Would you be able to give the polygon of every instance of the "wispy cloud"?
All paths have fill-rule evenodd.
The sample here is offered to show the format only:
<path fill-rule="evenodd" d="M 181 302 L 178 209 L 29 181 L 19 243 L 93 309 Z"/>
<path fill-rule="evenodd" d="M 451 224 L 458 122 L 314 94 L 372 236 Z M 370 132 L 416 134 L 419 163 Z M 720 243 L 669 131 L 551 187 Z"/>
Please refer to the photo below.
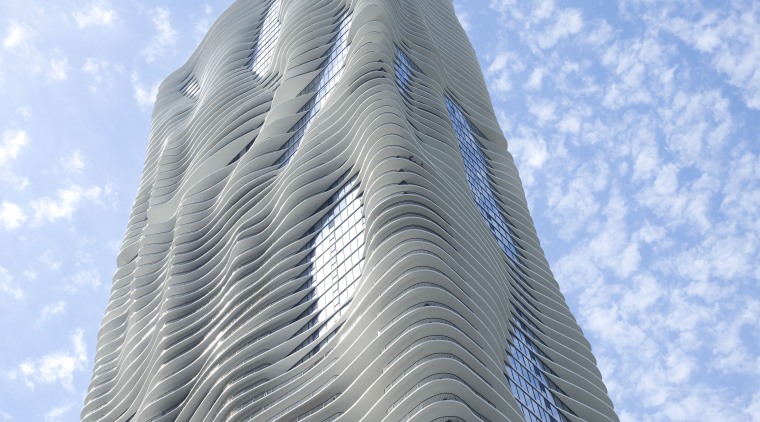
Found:
<path fill-rule="evenodd" d="M 81 70 L 92 78 L 89 88 L 92 92 L 97 92 L 101 87 L 113 85 L 116 78 L 119 74 L 123 73 L 123 66 L 118 64 L 114 64 L 107 60 L 98 58 L 88 57 L 82 65 Z"/>
<path fill-rule="evenodd" d="M 51 43 L 45 42 L 46 28 L 37 27 L 32 24 L 11 21 L 2 42 L 4 48 L 15 56 L 14 64 L 19 65 L 23 68 L 30 81 L 44 81 L 49 83 L 67 80 L 69 75 L 69 67 L 67 55 L 59 47 L 45 48 L 38 48 L 42 46 L 49 47 Z M 0 57 L 0 63 L 2 63 L 2 57 Z"/>
<path fill-rule="evenodd" d="M 39 316 L 36 321 L 36 324 L 39 325 L 43 324 L 65 313 L 67 305 L 66 301 L 59 301 L 59 302 L 48 304 L 43 307 L 40 312 Z"/>
<path fill-rule="evenodd" d="M 470 15 L 466 8 L 459 3 L 455 3 L 455 11 L 457 18 L 465 31 L 470 31 L 471 27 Z"/>
<path fill-rule="evenodd" d="M 18 129 L 12 130 L 5 130 L 0 138 L 0 182 L 19 190 L 23 190 L 29 185 L 29 181 L 26 177 L 20 176 L 13 170 L 13 164 L 30 142 L 29 136 L 24 130 Z"/>
<path fill-rule="evenodd" d="M 65 289 L 74 292 L 83 287 L 97 288 L 101 285 L 100 274 L 96 269 L 84 269 L 77 272 L 70 277 L 66 278 L 66 284 Z"/>
<path fill-rule="evenodd" d="M 29 120 L 32 117 L 33 113 L 30 107 L 26 106 L 20 106 L 16 108 L 16 114 L 21 117 L 25 120 Z"/>
<path fill-rule="evenodd" d="M 32 30 L 20 23 L 11 21 L 6 31 L 6 34 L 2 43 L 4 48 L 13 51 L 21 50 L 30 48 L 31 40 L 33 36 Z"/>
<path fill-rule="evenodd" d="M 76 254 L 77 271 L 72 275 L 64 279 L 64 289 L 70 292 L 76 292 L 84 287 L 95 289 L 101 286 L 100 274 L 91 256 L 81 252 Z"/>
<path fill-rule="evenodd" d="M 545 31 L 538 36 L 538 45 L 544 49 L 555 46 L 558 41 L 571 35 L 579 33 L 583 28 L 583 20 L 581 12 L 576 9 L 564 9 L 557 12 L 555 19 Z"/>
<path fill-rule="evenodd" d="M 175 45 L 178 39 L 178 33 L 172 26 L 170 20 L 170 10 L 166 7 L 156 7 L 148 10 L 148 14 L 156 32 L 151 38 L 147 46 L 140 50 L 140 54 L 144 57 L 147 62 L 152 62 L 158 57 L 165 53 L 167 49 Z"/>
<path fill-rule="evenodd" d="M 197 20 L 194 26 L 194 31 L 198 40 L 205 36 L 209 29 L 212 23 L 212 16 L 213 10 L 210 5 L 204 5 L 203 14 L 201 18 Z"/>
<path fill-rule="evenodd" d="M 736 1 L 716 12 L 695 1 L 691 10 L 678 3 L 656 6 L 650 2 L 626 2 L 621 16 L 600 13 L 592 8 L 564 9 L 550 0 L 493 0 L 490 7 L 500 15 L 501 29 L 486 75 L 510 149 L 519 167 L 542 240 L 553 262 L 552 268 L 592 346 L 622 421 L 753 420 L 760 395 L 754 382 L 760 371 L 758 283 L 760 272 L 760 159 L 756 133 L 752 98 L 756 97 L 753 72 L 757 38 L 749 35 L 760 21 L 760 8 Z"/>
<path fill-rule="evenodd" d="M 512 90 L 515 76 L 523 71 L 525 67 L 523 63 L 514 52 L 507 50 L 502 50 L 492 58 L 489 65 L 486 70 L 486 73 L 489 77 L 489 84 L 492 91 L 498 94 L 504 94 Z"/>
<path fill-rule="evenodd" d="M 20 301 L 24 299 L 24 293 L 19 287 L 15 286 L 12 275 L 4 268 L 0 266 L 0 294 L 7 295 L 16 300 Z"/>
<path fill-rule="evenodd" d="M 55 407 L 49 411 L 45 413 L 44 418 L 45 422 L 60 422 L 64 420 L 64 416 L 70 412 L 74 407 L 73 403 L 61 406 Z"/>
<path fill-rule="evenodd" d="M 81 173 L 85 166 L 84 160 L 80 151 L 76 150 L 69 155 L 61 159 L 61 165 L 64 171 L 65 172 L 71 174 L 77 174 Z"/>
<path fill-rule="evenodd" d="M 34 219 L 36 223 L 47 222 L 53 223 L 61 219 L 71 219 L 74 213 L 83 201 L 99 202 L 103 193 L 103 189 L 97 186 L 87 188 L 77 185 L 71 185 L 70 187 L 58 190 L 55 198 L 47 197 L 43 197 L 32 201 L 31 206 L 34 213 Z"/>
<path fill-rule="evenodd" d="M 147 86 L 142 83 L 137 72 L 133 72 L 131 76 L 131 81 L 133 86 L 135 99 L 142 110 L 149 110 L 153 105 L 157 96 L 160 84 L 156 83 L 151 86 Z"/>
<path fill-rule="evenodd" d="M 114 24 L 118 17 L 116 12 L 105 1 L 96 1 L 90 3 L 82 9 L 72 13 L 72 16 L 79 28 L 84 28 L 92 26 L 109 26 Z"/>
<path fill-rule="evenodd" d="M 3 132 L 2 136 L 2 140 L 0 143 L 0 169 L 1 169 L 7 166 L 20 155 L 21 151 L 26 147 L 30 140 L 28 134 L 23 130 L 8 130 Z"/>
<path fill-rule="evenodd" d="M 533 69 L 528 81 L 525 85 L 526 89 L 531 90 L 540 90 L 542 86 L 543 79 L 546 73 L 546 68 L 542 67 L 537 67 Z"/>
<path fill-rule="evenodd" d="M 666 13 L 651 14 L 651 23 L 661 29 L 675 34 L 698 51 L 711 59 L 713 68 L 727 77 L 727 82 L 741 89 L 741 93 L 748 107 L 760 110 L 760 74 L 757 70 L 760 66 L 760 39 L 757 35 L 760 30 L 760 11 L 755 3 L 736 2 L 729 7 L 703 11 L 697 21 L 681 15 L 680 10 L 668 7 Z"/>
<path fill-rule="evenodd" d="M 71 344 L 69 350 L 53 352 L 38 358 L 29 358 L 20 363 L 14 368 L 4 372 L 5 379 L 14 380 L 20 380 L 29 388 L 33 390 L 37 384 L 50 384 L 59 383 L 68 390 L 73 390 L 73 379 L 75 373 L 86 369 L 87 359 L 87 346 L 84 341 L 84 333 L 82 329 L 77 329 L 69 337 Z"/>
<path fill-rule="evenodd" d="M 48 67 L 47 77 L 49 81 L 65 81 L 68 77 L 68 69 L 69 71 L 68 59 L 65 57 L 51 58 Z"/>
<path fill-rule="evenodd" d="M 534 185 L 535 181 L 535 173 L 541 170 L 549 158 L 546 141 L 541 138 L 538 134 L 531 132 L 529 133 L 520 133 L 509 140 L 509 149 L 516 159 L 522 163 L 520 176 L 523 183 L 526 187 Z"/>
<path fill-rule="evenodd" d="M 38 261 L 44 265 L 47 269 L 52 271 L 56 271 L 61 268 L 62 263 L 60 260 L 52 250 L 48 249 L 38 258 Z"/>
<path fill-rule="evenodd" d="M 3 201 L 0 204 L 0 225 L 6 230 L 10 231 L 19 228 L 26 220 L 26 216 L 21 207 L 14 203 Z"/>

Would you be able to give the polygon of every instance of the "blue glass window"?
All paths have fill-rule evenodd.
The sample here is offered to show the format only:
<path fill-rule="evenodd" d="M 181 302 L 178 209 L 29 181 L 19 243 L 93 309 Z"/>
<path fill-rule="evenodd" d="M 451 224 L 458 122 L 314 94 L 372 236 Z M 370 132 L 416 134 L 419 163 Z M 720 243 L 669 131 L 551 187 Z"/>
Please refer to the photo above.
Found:
<path fill-rule="evenodd" d="M 460 106 L 446 96 L 446 104 L 448 113 L 455 130 L 459 143 L 460 152 L 465 166 L 465 171 L 474 199 L 479 210 L 489 227 L 500 247 L 509 258 L 516 261 L 518 253 L 515 245 L 514 236 L 504 212 L 498 202 L 493 188 L 486 156 L 481 145 L 476 136 L 484 137 L 481 132 L 466 118 Z"/>
<path fill-rule="evenodd" d="M 323 207 L 331 209 L 306 234 L 317 233 L 304 248 L 311 251 L 304 260 L 310 264 L 301 275 L 310 277 L 299 290 L 310 290 L 300 303 L 313 302 L 297 319 L 308 319 L 297 335 L 316 326 L 320 326 L 293 351 L 300 350 L 318 340 L 321 341 L 298 364 L 311 357 L 333 338 L 337 331 L 336 323 L 348 307 L 360 278 L 364 262 L 365 226 L 361 196 L 358 187 L 358 180 L 355 176 L 330 198 Z"/>
<path fill-rule="evenodd" d="M 293 132 L 293 136 L 280 148 L 285 151 L 275 164 L 283 166 L 287 164 L 294 154 L 313 119 L 327 100 L 333 88 L 339 81 L 343 73 L 347 57 L 349 45 L 348 32 L 352 19 L 351 15 L 346 12 L 340 15 L 336 33 L 330 42 L 331 46 L 325 54 L 325 59 L 321 65 L 322 69 L 319 73 L 299 95 L 314 93 L 312 97 L 298 112 L 306 112 L 301 118 L 288 132 Z"/>
<path fill-rule="evenodd" d="M 512 393 L 519 403 L 527 420 L 531 421 L 552 422 L 568 422 L 567 418 L 560 412 L 560 408 L 572 414 L 574 413 L 551 392 L 555 391 L 564 394 L 560 388 L 550 380 L 546 374 L 556 375 L 539 357 L 548 358 L 536 343 L 543 343 L 522 319 L 513 314 L 514 323 L 513 330 L 509 343 L 508 355 L 505 370 Z M 522 315 L 525 321 L 529 321 L 519 309 L 518 314 Z"/>
<path fill-rule="evenodd" d="M 275 47 L 280 34 L 281 24 L 279 17 L 280 13 L 280 0 L 274 0 L 269 6 L 262 19 L 263 21 L 254 48 L 247 64 L 251 69 L 255 76 L 260 77 L 265 74 L 271 64 Z"/>
<path fill-rule="evenodd" d="M 394 73 L 396 78 L 396 82 L 402 95 L 406 100 L 410 99 L 410 89 L 413 76 L 414 73 L 422 73 L 421 69 L 403 52 L 400 48 L 396 47 L 394 66 Z"/>
<path fill-rule="evenodd" d="M 549 359 L 536 344 L 542 342 L 523 320 L 531 321 L 514 303 L 513 308 L 522 319 L 513 314 L 514 319 L 513 330 L 509 340 L 508 359 L 505 365 L 505 373 L 513 395 L 518 402 L 527 422 L 568 422 L 567 418 L 559 410 L 573 412 L 555 396 L 552 391 L 563 393 L 545 374 L 554 374 L 549 367 L 545 365 L 539 356 Z M 485 137 L 466 117 L 461 107 L 450 98 L 445 97 L 447 110 L 456 134 L 468 181 L 475 203 L 500 247 L 508 258 L 515 264 L 514 268 L 519 269 L 519 253 L 505 212 L 497 202 L 489 167 L 482 145 L 477 139 Z M 518 297 L 525 297 L 525 293 L 532 296 L 526 287 L 527 283 L 518 272 L 517 277 L 520 290 L 513 290 L 512 295 L 520 304 L 525 305 Z"/>

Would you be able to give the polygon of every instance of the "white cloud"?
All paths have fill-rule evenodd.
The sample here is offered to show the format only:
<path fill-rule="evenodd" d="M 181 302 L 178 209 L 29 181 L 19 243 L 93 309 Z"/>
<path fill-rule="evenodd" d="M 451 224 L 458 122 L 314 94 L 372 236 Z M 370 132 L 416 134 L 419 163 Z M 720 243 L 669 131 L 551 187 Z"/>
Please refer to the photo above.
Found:
<path fill-rule="evenodd" d="M 634 162 L 633 167 L 633 179 L 636 181 L 647 181 L 654 177 L 661 167 L 660 153 L 655 133 L 652 127 L 653 123 L 650 119 L 644 119 L 634 130 L 635 142 L 631 142 L 631 154 Z"/>
<path fill-rule="evenodd" d="M 584 41 L 590 44 L 595 45 L 600 45 L 605 43 L 612 39 L 613 35 L 613 31 L 611 25 L 606 21 L 602 19 L 592 31 L 586 34 Z"/>
<path fill-rule="evenodd" d="M 98 1 L 88 4 L 84 9 L 74 12 L 72 15 L 76 23 L 79 28 L 85 28 L 91 26 L 109 26 L 114 24 L 117 18 L 117 14 L 108 4 L 103 1 Z"/>
<path fill-rule="evenodd" d="M 516 11 L 514 7 L 517 0 L 490 0 L 489 7 L 502 15 L 505 14 Z"/>
<path fill-rule="evenodd" d="M 194 26 L 195 33 L 198 40 L 205 36 L 209 29 L 212 23 L 212 14 L 213 10 L 210 5 L 204 5 L 204 13 L 203 17 L 196 22 Z"/>
<path fill-rule="evenodd" d="M 88 86 L 92 92 L 96 92 L 104 85 L 109 86 L 113 84 L 115 79 L 115 74 L 119 74 L 123 72 L 123 66 L 116 64 L 111 64 L 108 60 L 95 58 L 90 57 L 86 59 L 81 69 L 85 73 L 91 76 L 93 82 Z"/>
<path fill-rule="evenodd" d="M 6 49 L 11 50 L 28 49 L 33 35 L 32 31 L 25 26 L 17 22 L 11 22 L 7 30 L 5 38 L 3 40 L 3 45 Z"/>
<path fill-rule="evenodd" d="M 32 111 L 30 107 L 26 106 L 18 106 L 15 112 L 25 120 L 29 120 L 32 116 Z"/>
<path fill-rule="evenodd" d="M 47 76 L 48 80 L 53 81 L 62 81 L 68 79 L 68 71 L 69 67 L 67 57 L 63 57 L 61 58 L 52 58 L 49 63 L 48 68 Z"/>
<path fill-rule="evenodd" d="M 632 315 L 636 313 L 644 312 L 656 304 L 664 296 L 664 290 L 662 285 L 656 278 L 649 274 L 643 274 L 633 277 L 632 284 L 633 289 L 630 289 L 623 298 L 620 305 L 623 313 L 628 315 Z"/>
<path fill-rule="evenodd" d="M 535 182 L 535 174 L 541 170 L 549 157 L 546 141 L 540 138 L 538 134 L 526 132 L 520 134 L 524 136 L 513 137 L 508 139 L 509 145 L 509 149 L 515 157 L 515 161 L 520 171 L 520 176 L 525 186 L 532 186 Z"/>
<path fill-rule="evenodd" d="M 66 284 L 65 289 L 72 292 L 76 292 L 79 288 L 84 287 L 97 288 L 101 285 L 100 278 L 100 273 L 94 269 L 85 269 L 77 272 L 70 277 L 65 278 Z"/>
<path fill-rule="evenodd" d="M 760 8 L 736 1 L 714 13 L 696 4 L 691 9 L 682 2 L 663 4 L 634 0 L 626 3 L 634 12 L 627 16 L 601 15 L 584 6 L 578 15 L 565 14 L 566 28 L 557 27 L 562 11 L 553 1 L 491 0 L 501 24 L 487 79 L 497 109 L 510 111 L 499 115 L 526 189 L 543 246 L 560 258 L 551 266 L 591 344 L 622 421 L 749 420 L 760 411 L 760 394 L 752 383 L 760 372 L 757 283 L 760 272 L 760 165 L 755 122 L 739 109 L 754 96 L 751 64 L 760 48 L 753 48 Z M 526 146 L 542 153 L 538 172 L 527 164 Z M 694 19 L 705 21 L 703 31 L 688 36 L 681 28 L 692 28 Z M 671 32 L 704 55 L 695 58 Z M 720 57 L 737 68 L 719 69 Z M 519 72 L 509 68 L 513 58 L 522 64 Z"/>
<path fill-rule="evenodd" d="M 455 7 L 456 16 L 464 30 L 469 32 L 471 28 L 470 16 L 467 11 L 461 4 L 457 3 Z"/>
<path fill-rule="evenodd" d="M 579 33 L 583 27 L 583 18 L 581 12 L 576 9 L 563 9 L 557 13 L 556 20 L 552 26 L 538 36 L 538 44 L 543 49 L 553 47 L 558 41 L 571 35 Z"/>
<path fill-rule="evenodd" d="M 0 224 L 4 229 L 9 231 L 17 228 L 26 221 L 26 216 L 22 209 L 17 204 L 4 201 L 0 205 Z"/>
<path fill-rule="evenodd" d="M 13 131 L 3 131 L 2 140 L 0 143 L 0 169 L 8 165 L 17 158 L 23 149 L 29 142 L 29 137 L 25 131 L 21 130 L 17 130 Z"/>
<path fill-rule="evenodd" d="M 748 420 L 752 422 L 760 422 L 760 389 L 754 395 L 750 404 L 745 411 L 745 415 L 749 418 Z"/>
<path fill-rule="evenodd" d="M 71 404 L 60 406 L 56 407 L 45 413 L 44 418 L 45 422 L 60 422 L 64 420 L 63 417 L 75 406 Z"/>
<path fill-rule="evenodd" d="M 134 95 L 137 102 L 141 109 L 144 110 L 150 109 L 154 105 L 159 88 L 159 82 L 149 87 L 147 87 L 141 83 L 139 76 L 136 72 L 132 72 L 131 79 L 135 94 Z"/>
<path fill-rule="evenodd" d="M 36 321 L 38 325 L 49 321 L 56 317 L 61 315 L 65 313 L 67 304 L 65 301 L 61 301 L 54 303 L 45 305 L 41 310 L 39 316 Z"/>
<path fill-rule="evenodd" d="M 714 69 L 727 77 L 727 82 L 739 88 L 747 106 L 760 111 L 760 71 L 760 39 L 757 35 L 760 31 L 760 9 L 752 2 L 735 2 L 730 5 L 696 15 L 701 17 L 697 22 L 681 16 L 673 17 L 657 18 L 654 23 L 661 29 L 675 34 L 697 50 L 711 58 Z M 675 10 L 672 14 L 678 14 L 680 10 Z"/>
<path fill-rule="evenodd" d="M 100 278 L 100 274 L 95 265 L 94 261 L 90 255 L 79 251 L 76 255 L 77 272 L 70 276 L 64 279 L 64 290 L 71 292 L 76 292 L 85 286 L 93 289 L 100 287 L 101 283 Z"/>
<path fill-rule="evenodd" d="M 725 393 L 716 388 L 712 388 L 705 386 L 699 385 L 685 389 L 683 395 L 676 399 L 672 399 L 662 405 L 662 411 L 657 413 L 656 420 L 680 422 L 701 421 L 724 421 L 745 420 L 737 417 L 740 413 L 740 409 L 735 408 L 736 401 L 731 397 L 726 397 Z M 667 392 L 672 396 L 672 390 Z"/>
<path fill-rule="evenodd" d="M 85 188 L 77 185 L 73 185 L 68 188 L 58 190 L 56 198 L 45 197 L 32 201 L 31 206 L 34 211 L 34 218 L 37 223 L 44 222 L 54 222 L 63 218 L 70 219 L 83 200 L 88 200 L 94 202 L 99 202 L 103 191 L 100 187 Z"/>
<path fill-rule="evenodd" d="M 18 301 L 24 300 L 24 294 L 22 290 L 14 285 L 12 275 L 4 268 L 0 266 L 0 294 L 4 294 L 9 296 Z"/>
<path fill-rule="evenodd" d="M 532 21 L 537 22 L 542 21 L 550 18 L 556 9 L 554 0 L 537 0 L 533 3 L 538 3 L 533 7 L 532 16 Z"/>
<path fill-rule="evenodd" d="M 581 128 L 581 121 L 579 117 L 575 115 L 569 114 L 564 116 L 560 122 L 558 127 L 561 132 L 567 133 L 578 134 Z"/>
<path fill-rule="evenodd" d="M 556 105 L 553 101 L 546 99 L 536 101 L 531 101 L 529 105 L 529 109 L 530 111 L 538 121 L 540 125 L 555 120 Z"/>
<path fill-rule="evenodd" d="M 69 350 L 53 352 L 36 359 L 26 359 L 10 371 L 6 371 L 5 377 L 11 380 L 19 379 L 23 381 L 27 387 L 33 390 L 37 384 L 50 384 L 59 383 L 68 390 L 73 391 L 73 380 L 75 373 L 86 369 L 87 361 L 87 347 L 84 341 L 84 334 L 82 329 L 77 329 L 70 336 L 71 346 Z"/>
<path fill-rule="evenodd" d="M 82 71 L 89 74 L 93 76 L 98 76 L 102 69 L 108 65 L 108 61 L 100 59 L 92 58 L 91 57 L 86 59 L 82 67 Z"/>
<path fill-rule="evenodd" d="M 10 420 L 12 419 L 11 415 L 6 412 L 2 411 L 0 411 L 0 419 L 3 420 Z"/>
<path fill-rule="evenodd" d="M 22 68 L 24 73 L 17 77 L 17 83 L 22 83 L 22 78 L 27 83 L 34 83 L 38 81 L 45 81 L 49 83 L 62 81 L 68 78 L 69 63 L 64 53 L 58 48 L 54 47 L 50 48 L 50 43 L 46 42 L 42 44 L 44 48 L 39 48 L 40 43 L 36 43 L 39 32 L 43 37 L 50 28 L 41 28 L 39 22 L 28 25 L 15 22 L 11 22 L 8 28 L 6 36 L 3 40 L 3 46 L 18 58 L 18 68 Z M 0 63 L 2 63 L 2 57 L 0 57 Z M 29 29 L 34 26 L 35 30 Z"/>
<path fill-rule="evenodd" d="M 80 151 L 76 150 L 73 153 L 66 157 L 61 159 L 61 164 L 65 172 L 71 174 L 76 174 L 81 173 L 85 166 L 85 163 Z"/>
<path fill-rule="evenodd" d="M 57 271 L 61 267 L 62 263 L 59 259 L 54 256 L 54 252 L 52 250 L 48 249 L 39 257 L 39 261 L 46 266 L 49 270 L 53 271 Z M 36 274 L 35 277 L 36 279 Z"/>
<path fill-rule="evenodd" d="M 165 7 L 158 7 L 149 10 L 149 15 L 155 29 L 156 33 L 150 40 L 148 45 L 139 52 L 144 57 L 147 62 L 152 62 L 158 57 L 164 54 L 167 48 L 174 46 L 178 39 L 178 32 L 171 26 L 169 9 Z"/>
<path fill-rule="evenodd" d="M 525 88 L 529 90 L 540 90 L 542 86 L 543 79 L 546 74 L 547 70 L 545 67 L 537 67 L 533 69 L 528 81 L 525 85 Z"/>
<path fill-rule="evenodd" d="M 523 71 L 525 66 L 514 53 L 506 51 L 502 51 L 494 57 L 485 72 L 489 79 L 489 85 L 492 91 L 501 94 L 511 91 L 513 87 L 513 80 L 515 75 Z"/>

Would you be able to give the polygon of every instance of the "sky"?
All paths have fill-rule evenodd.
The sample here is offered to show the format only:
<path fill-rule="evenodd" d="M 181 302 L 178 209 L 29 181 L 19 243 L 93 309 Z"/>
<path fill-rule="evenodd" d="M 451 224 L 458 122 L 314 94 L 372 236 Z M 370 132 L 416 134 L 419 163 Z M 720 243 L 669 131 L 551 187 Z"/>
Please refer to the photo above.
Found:
<path fill-rule="evenodd" d="M 617 411 L 623 421 L 760 421 L 760 1 L 746 0 L 454 0 L 457 14 L 473 43 L 501 125 L 517 164 L 542 246 L 571 309 L 589 339 Z M 108 299 L 116 257 L 138 185 L 148 141 L 152 104 L 160 82 L 187 59 L 216 17 L 232 2 L 228 0 L 168 0 L 138 3 L 110 0 L 0 0 L 0 421 L 77 421 L 92 371 L 97 333 Z"/>

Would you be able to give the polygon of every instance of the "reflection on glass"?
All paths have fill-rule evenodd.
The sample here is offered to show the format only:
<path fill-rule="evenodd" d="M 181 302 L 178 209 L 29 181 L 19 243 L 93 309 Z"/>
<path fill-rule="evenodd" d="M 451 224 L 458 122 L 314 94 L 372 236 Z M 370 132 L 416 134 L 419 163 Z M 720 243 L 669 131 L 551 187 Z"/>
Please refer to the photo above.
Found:
<path fill-rule="evenodd" d="M 461 108 L 452 100 L 446 96 L 446 104 L 449 116 L 454 127 L 459 143 L 460 152 L 465 165 L 465 169 L 470 188 L 478 208 L 504 253 L 513 260 L 517 260 L 517 252 L 513 235 L 504 212 L 498 204 L 489 173 L 487 160 L 479 141 L 476 139 L 476 135 L 483 136 L 464 115 Z"/>
<path fill-rule="evenodd" d="M 542 343 L 536 335 L 523 321 L 531 321 L 513 303 L 513 308 L 524 320 L 514 317 L 513 331 L 509 340 L 508 359 L 504 369 L 513 395 L 518 402 L 527 422 L 569 422 L 559 409 L 572 413 L 570 409 L 555 396 L 552 391 L 563 393 L 548 377 L 546 373 L 554 375 L 550 368 L 543 363 L 539 356 L 549 359 L 535 343 Z M 469 185 L 478 208 L 501 249 L 511 261 L 518 262 L 519 254 L 515 246 L 514 236 L 509 226 L 506 214 L 498 203 L 493 187 L 488 164 L 483 148 L 476 137 L 485 137 L 465 116 L 460 106 L 447 96 L 445 99 L 448 113 L 455 130 Z M 516 274 L 521 287 L 526 293 L 530 294 L 526 288 L 527 284 L 520 274 Z M 513 298 L 523 306 L 527 307 L 513 292 Z M 518 296 L 525 297 L 518 289 Z"/>
<path fill-rule="evenodd" d="M 332 208 L 310 229 L 309 234 L 317 233 L 305 248 L 312 251 L 304 260 L 310 264 L 301 276 L 309 276 L 308 281 L 298 290 L 310 290 L 300 303 L 313 302 L 297 319 L 307 318 L 305 324 L 296 335 L 318 326 L 316 330 L 296 348 L 294 352 L 307 346 L 319 339 L 322 340 L 300 361 L 302 362 L 312 356 L 334 337 L 337 330 L 336 323 L 342 315 L 353 297 L 354 291 L 360 278 L 364 261 L 365 223 L 357 178 L 353 177 L 336 193 L 327 201 L 326 206 Z"/>
<path fill-rule="evenodd" d="M 394 72 L 397 84 L 401 93 L 406 100 L 410 99 L 410 90 L 413 73 L 422 73 L 420 69 L 400 48 L 396 47 L 394 66 Z"/>
<path fill-rule="evenodd" d="M 280 13 L 280 0 L 274 0 L 269 6 L 263 18 L 263 22 L 252 54 L 249 60 L 248 65 L 252 70 L 255 76 L 260 77 L 265 74 L 271 64 L 273 56 L 274 49 L 280 34 L 281 24 L 279 17 Z"/>
<path fill-rule="evenodd" d="M 337 84 L 341 77 L 345 66 L 349 44 L 348 39 L 348 32 L 352 19 L 351 14 L 343 13 L 339 18 L 336 35 L 330 40 L 330 47 L 325 54 L 325 59 L 321 65 L 322 69 L 319 73 L 299 95 L 305 95 L 311 93 L 316 93 L 298 112 L 306 112 L 301 118 L 288 132 L 294 132 L 290 139 L 280 148 L 285 151 L 275 164 L 283 166 L 289 162 L 313 119 L 327 100 L 333 88 Z"/>

